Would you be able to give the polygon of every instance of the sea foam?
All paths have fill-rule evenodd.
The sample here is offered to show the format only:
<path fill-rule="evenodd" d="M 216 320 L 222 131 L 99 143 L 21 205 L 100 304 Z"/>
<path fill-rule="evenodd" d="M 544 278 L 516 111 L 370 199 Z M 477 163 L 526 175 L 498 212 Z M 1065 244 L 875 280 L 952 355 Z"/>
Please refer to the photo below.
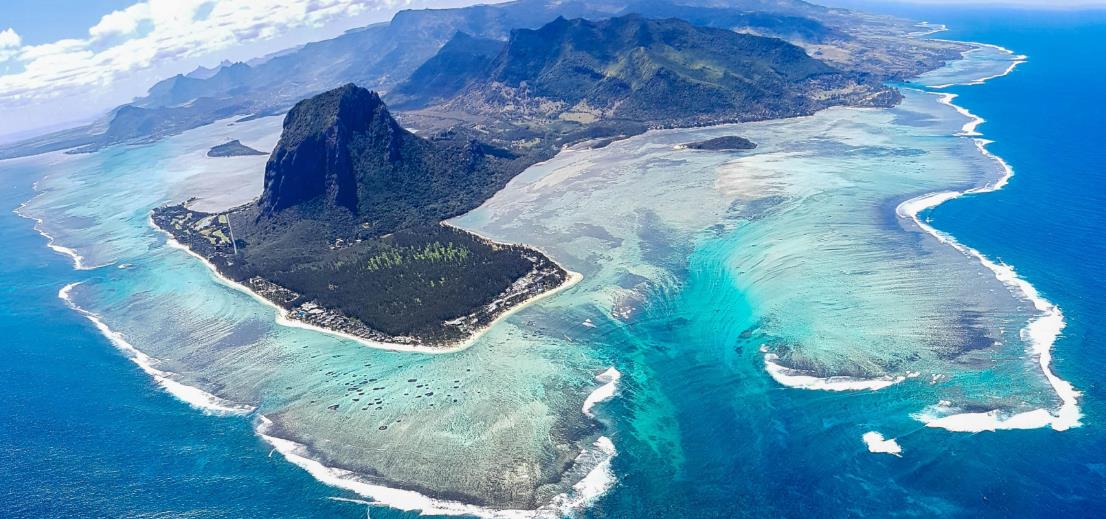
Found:
<path fill-rule="evenodd" d="M 576 458 L 576 463 L 593 461 L 594 465 L 585 476 L 567 492 L 557 495 L 546 505 L 534 510 L 496 509 L 449 500 L 432 498 L 414 491 L 393 488 L 364 481 L 354 472 L 339 468 L 329 467 L 309 457 L 306 447 L 302 444 L 269 434 L 273 422 L 267 418 L 260 415 L 257 430 L 259 435 L 290 462 L 305 470 L 318 480 L 331 486 L 344 489 L 373 500 L 373 505 L 380 505 L 404 511 L 416 511 L 423 515 L 471 516 L 493 519 L 529 519 L 534 518 L 551 519 L 564 517 L 579 509 L 587 506 L 613 486 L 615 478 L 611 469 L 611 460 L 618 453 L 609 438 L 602 436 Z"/>
<path fill-rule="evenodd" d="M 955 413 L 953 409 L 945 407 L 932 407 L 914 416 L 928 426 L 963 432 L 1050 427 L 1056 430 L 1064 430 L 1081 425 L 1081 414 L 1077 401 L 1080 394 L 1071 384 L 1055 375 L 1051 368 L 1051 348 L 1065 326 L 1063 314 L 1059 308 L 1039 294 L 1034 286 L 1018 276 L 1011 266 L 995 262 L 974 249 L 962 244 L 950 235 L 934 228 L 918 216 L 921 212 L 935 207 L 947 201 L 967 195 L 995 192 L 1006 186 L 1014 173 L 1012 167 L 1001 158 L 987 150 L 988 140 L 974 137 L 974 144 L 982 154 L 997 163 L 1003 171 L 1002 177 L 991 183 L 964 191 L 950 191 L 931 193 L 905 201 L 897 207 L 897 215 L 911 219 L 916 225 L 943 243 L 976 260 L 993 272 L 998 280 L 1033 304 L 1038 313 L 1020 332 L 1021 337 L 1030 344 L 1044 375 L 1062 402 L 1056 413 L 1041 409 L 1009 415 L 999 410 L 970 413 Z M 938 94 L 942 102 L 955 108 L 974 122 L 970 128 L 966 125 L 964 131 L 976 134 L 974 130 L 983 120 L 965 109 L 953 105 L 949 94 Z"/>
<path fill-rule="evenodd" d="M 957 82 L 933 86 L 930 88 L 939 89 L 943 89 L 955 86 L 970 86 L 983 84 L 990 80 L 1006 76 L 1013 72 L 1018 66 L 1028 61 L 1028 57 L 1024 55 L 1016 55 L 1013 51 L 997 45 L 982 43 L 972 43 L 978 47 L 967 53 L 978 52 L 987 49 L 992 49 L 1012 57 L 1009 65 L 1003 72 L 996 74 L 979 78 L 974 78 L 965 82 Z"/>
<path fill-rule="evenodd" d="M 174 397 L 207 414 L 218 415 L 238 415 L 249 414 L 255 410 L 252 406 L 234 403 L 206 392 L 198 388 L 184 384 L 172 378 L 172 374 L 154 367 L 158 361 L 142 352 L 129 343 L 120 332 L 115 331 L 106 325 L 99 316 L 76 305 L 72 300 L 71 290 L 80 283 L 70 283 L 59 290 L 58 296 L 70 308 L 84 316 L 95 325 L 99 332 L 151 377 L 159 386 Z"/>
<path fill-rule="evenodd" d="M 622 374 L 612 366 L 595 377 L 597 381 L 604 383 L 587 396 L 582 406 L 582 412 L 589 417 L 595 417 L 591 409 L 598 403 L 608 400 L 614 396 L 618 389 L 618 384 Z"/>
<path fill-rule="evenodd" d="M 879 390 L 901 382 L 907 378 L 906 376 L 886 376 L 866 379 L 858 377 L 842 376 L 819 377 L 788 368 L 777 363 L 778 355 L 771 353 L 765 353 L 764 360 L 766 370 L 772 378 L 782 385 L 800 389 L 831 391 L 844 391 Z"/>
<path fill-rule="evenodd" d="M 560 518 L 588 506 L 610 489 L 617 481 L 610 465 L 617 451 L 612 441 L 604 435 L 597 438 L 590 448 L 581 452 L 574 461 L 575 466 L 592 467 L 569 491 L 556 495 L 546 505 L 534 510 L 497 509 L 430 497 L 414 491 L 393 488 L 365 481 L 355 472 L 325 465 L 311 457 L 307 447 L 300 443 L 276 436 L 272 431 L 273 421 L 260 415 L 256 429 L 259 435 L 290 462 L 300 467 L 325 484 L 354 492 L 359 495 L 374 500 L 369 506 L 382 506 L 429 515 L 467 515 L 485 518 L 503 519 Z M 610 367 L 595 378 L 604 384 L 587 396 L 582 411 L 589 417 L 594 416 L 591 411 L 594 405 L 612 398 L 616 393 L 621 374 L 616 368 Z"/>
<path fill-rule="evenodd" d="M 870 452 L 875 453 L 883 453 L 901 457 L 902 449 L 894 438 L 889 439 L 885 439 L 881 433 L 875 431 L 871 431 L 863 434 L 862 439 L 867 446 Z"/>
<path fill-rule="evenodd" d="M 42 219 L 27 214 L 23 212 L 26 202 L 12 211 L 17 215 L 35 222 L 33 229 L 47 240 L 47 247 L 56 252 L 70 258 L 73 264 L 75 270 L 92 270 L 111 264 L 96 265 L 90 266 L 85 264 L 85 258 L 74 249 L 57 244 L 56 239 L 42 228 L 43 223 Z"/>

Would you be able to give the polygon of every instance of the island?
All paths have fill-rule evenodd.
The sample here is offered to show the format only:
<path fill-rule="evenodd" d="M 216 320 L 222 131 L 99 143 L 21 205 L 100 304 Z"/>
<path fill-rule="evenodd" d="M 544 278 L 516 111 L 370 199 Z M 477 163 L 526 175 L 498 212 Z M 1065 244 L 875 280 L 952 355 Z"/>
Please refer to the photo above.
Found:
<path fill-rule="evenodd" d="M 736 136 L 723 136 L 702 141 L 680 145 L 680 148 L 696 150 L 727 151 L 746 150 L 756 149 L 757 145 L 751 141 L 742 137 Z"/>
<path fill-rule="evenodd" d="M 213 147 L 207 153 L 207 157 L 225 157 L 248 156 L 253 156 L 266 155 L 266 153 L 244 145 L 236 139 Z"/>

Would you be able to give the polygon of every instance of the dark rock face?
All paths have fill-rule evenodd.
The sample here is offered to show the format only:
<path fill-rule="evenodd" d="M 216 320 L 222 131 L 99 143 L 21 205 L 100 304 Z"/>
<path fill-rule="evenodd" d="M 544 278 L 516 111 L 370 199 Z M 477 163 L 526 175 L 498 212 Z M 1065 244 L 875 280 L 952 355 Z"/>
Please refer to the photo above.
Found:
<path fill-rule="evenodd" d="M 297 208 L 296 214 L 329 221 L 343 220 L 355 223 L 368 234 L 384 234 L 400 228 L 437 222 L 475 207 L 510 177 L 517 168 L 504 169 L 514 156 L 462 136 L 439 136 L 432 140 L 421 138 L 401 127 L 375 92 L 349 84 L 298 103 L 286 116 L 282 136 L 267 164 L 263 192 L 258 204 L 260 218 L 273 217 L 291 208 Z"/>
<path fill-rule="evenodd" d="M 271 213 L 320 198 L 325 206 L 346 209 L 355 214 L 359 213 L 358 178 L 354 163 L 371 153 L 378 155 L 370 162 L 384 170 L 393 170 L 400 160 L 403 148 L 418 148 L 417 138 L 398 125 L 377 94 L 350 84 L 298 103 L 286 116 L 282 136 L 266 167 L 263 196 L 259 202 L 263 213 Z M 391 171 L 360 171 L 365 176 L 383 176 Z"/>
<path fill-rule="evenodd" d="M 527 248 L 496 244 L 439 222 L 477 206 L 531 161 L 458 132 L 443 132 L 424 139 L 399 126 L 376 93 L 350 84 L 297 103 L 285 119 L 281 139 L 267 164 L 263 194 L 257 203 L 240 206 L 215 219 L 181 205 L 161 208 L 153 213 L 154 222 L 233 279 L 244 282 L 252 291 L 292 312 L 291 318 L 371 340 L 397 341 L 406 344 L 446 344 L 468 336 L 513 306 L 564 283 L 568 274 L 542 254 Z M 222 232 L 213 235 L 212 224 Z"/>

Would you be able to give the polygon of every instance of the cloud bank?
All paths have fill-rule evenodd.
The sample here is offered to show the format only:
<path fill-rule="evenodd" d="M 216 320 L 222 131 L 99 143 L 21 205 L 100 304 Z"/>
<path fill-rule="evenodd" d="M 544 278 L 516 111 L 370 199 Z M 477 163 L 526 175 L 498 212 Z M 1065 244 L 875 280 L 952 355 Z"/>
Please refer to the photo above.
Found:
<path fill-rule="evenodd" d="M 409 4 L 409 0 L 146 0 L 105 15 L 80 38 L 65 39 L 39 45 L 25 45 L 15 28 L 0 30 L 0 111 L 8 115 L 0 124 L 0 135 L 59 122 L 63 119 L 87 118 L 144 91 L 153 81 L 177 72 L 184 66 L 193 67 L 205 57 L 212 58 L 245 48 L 270 51 L 321 37 L 331 37 L 344 29 L 385 18 L 396 10 Z M 299 41 L 288 41 L 297 34 Z"/>

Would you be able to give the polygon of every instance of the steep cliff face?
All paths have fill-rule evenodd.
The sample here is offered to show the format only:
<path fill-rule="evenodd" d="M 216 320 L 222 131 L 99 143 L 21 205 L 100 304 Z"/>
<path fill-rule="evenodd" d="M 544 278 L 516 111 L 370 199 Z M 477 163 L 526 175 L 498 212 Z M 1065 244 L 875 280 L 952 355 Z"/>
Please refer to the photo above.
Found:
<path fill-rule="evenodd" d="M 282 136 L 267 164 L 263 194 L 256 203 L 240 206 L 216 218 L 181 205 L 161 208 L 153 213 L 155 223 L 214 264 L 224 275 L 243 282 L 262 296 L 290 311 L 292 318 L 373 341 L 396 341 L 406 344 L 444 344 L 466 337 L 524 300 L 564 283 L 568 274 L 535 250 L 496 244 L 438 222 L 476 207 L 530 162 L 509 152 L 486 145 L 459 131 L 441 132 L 427 140 L 404 129 L 391 115 L 377 94 L 351 84 L 300 102 L 286 116 Z"/>
<path fill-rule="evenodd" d="M 297 103 L 285 118 L 282 136 L 266 167 L 263 193 L 258 203 L 261 217 L 269 217 L 293 208 L 316 217 L 340 216 L 351 217 L 365 229 L 386 233 L 405 226 L 433 223 L 468 209 L 479 196 L 485 196 L 488 182 L 504 175 L 500 163 L 508 159 L 488 147 L 464 138 L 443 138 L 432 141 L 416 136 L 399 125 L 376 93 L 350 84 Z"/>
<path fill-rule="evenodd" d="M 285 118 L 281 139 L 267 163 L 263 193 L 259 203 L 264 214 L 270 214 L 300 204 L 316 201 L 329 208 L 343 208 L 358 214 L 357 177 L 353 163 L 354 147 L 384 148 L 386 159 L 394 160 L 406 132 L 394 121 L 377 94 L 351 85 L 347 85 L 297 103 Z"/>

